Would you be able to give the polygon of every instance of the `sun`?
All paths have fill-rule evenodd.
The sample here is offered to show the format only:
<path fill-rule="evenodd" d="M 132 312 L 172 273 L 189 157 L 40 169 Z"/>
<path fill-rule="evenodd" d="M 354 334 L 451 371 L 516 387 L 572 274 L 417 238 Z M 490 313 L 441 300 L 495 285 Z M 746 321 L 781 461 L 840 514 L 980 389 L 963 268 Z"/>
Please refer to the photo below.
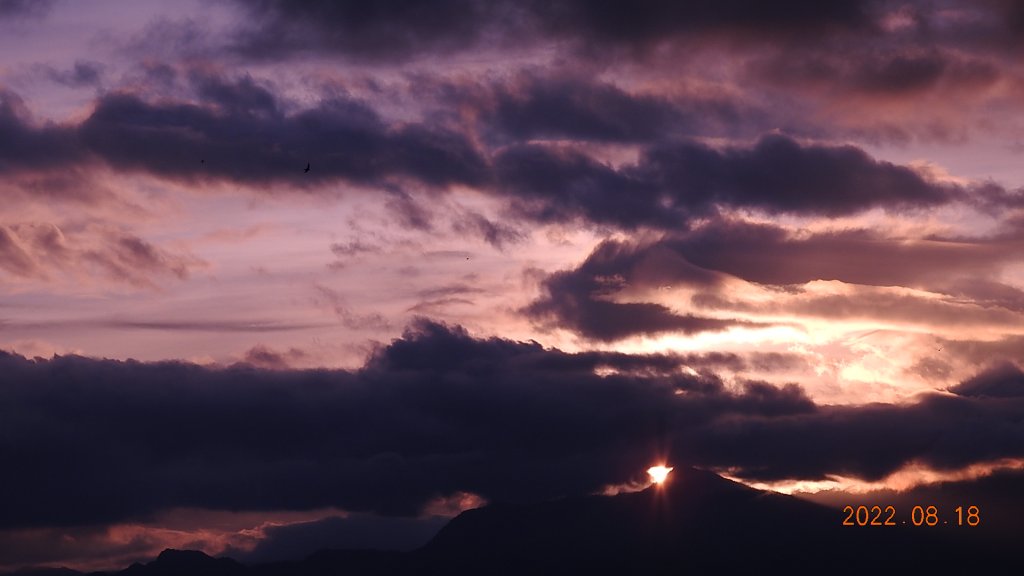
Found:
<path fill-rule="evenodd" d="M 652 467 L 647 470 L 652 482 L 655 484 L 663 484 L 666 480 L 669 474 L 673 469 L 673 467 L 667 467 L 663 465 L 658 465 Z"/>

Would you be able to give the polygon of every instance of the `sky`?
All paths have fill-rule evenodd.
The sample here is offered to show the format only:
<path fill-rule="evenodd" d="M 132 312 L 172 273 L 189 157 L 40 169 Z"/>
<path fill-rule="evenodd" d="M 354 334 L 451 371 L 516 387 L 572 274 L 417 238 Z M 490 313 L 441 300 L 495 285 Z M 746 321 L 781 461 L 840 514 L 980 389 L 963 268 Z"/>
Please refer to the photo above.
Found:
<path fill-rule="evenodd" d="M 582 0 L 296 1 L 0 0 L 0 457 L 0 569 L 62 565 L 91 570 L 121 567 L 172 546 L 256 561 L 298 557 L 324 546 L 416 547 L 458 511 L 493 501 L 532 501 L 641 485 L 652 464 L 704 467 L 748 484 L 838 502 L 849 495 L 999 485 L 1024 474 L 1024 8 L 1012 0 L 587 2 Z"/>

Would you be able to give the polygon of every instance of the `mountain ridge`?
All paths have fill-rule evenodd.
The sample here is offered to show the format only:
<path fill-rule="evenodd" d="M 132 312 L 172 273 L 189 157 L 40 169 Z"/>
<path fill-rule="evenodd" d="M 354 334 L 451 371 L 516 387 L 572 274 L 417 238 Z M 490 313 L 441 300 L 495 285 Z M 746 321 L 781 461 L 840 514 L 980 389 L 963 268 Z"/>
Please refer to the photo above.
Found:
<path fill-rule="evenodd" d="M 795 573 L 861 573 L 865 570 L 880 571 L 992 567 L 988 573 L 1000 573 L 1000 567 L 1013 560 L 1009 552 L 959 531 L 917 527 L 842 527 L 842 511 L 782 494 L 755 489 L 706 471 L 691 468 L 675 471 L 664 484 L 612 496 L 594 495 L 531 503 L 496 503 L 463 512 L 447 523 L 427 544 L 409 553 L 372 550 L 320 550 L 301 560 L 247 565 L 228 558 L 214 558 L 198 551 L 167 549 L 151 562 L 91 576 L 326 576 L 330 574 L 416 575 L 421 574 L 551 574 L 569 572 L 676 574 L 692 572 L 742 573 L 772 567 Z M 85 576 L 80 572 L 51 568 L 55 572 L 19 571 L 16 576 Z"/>

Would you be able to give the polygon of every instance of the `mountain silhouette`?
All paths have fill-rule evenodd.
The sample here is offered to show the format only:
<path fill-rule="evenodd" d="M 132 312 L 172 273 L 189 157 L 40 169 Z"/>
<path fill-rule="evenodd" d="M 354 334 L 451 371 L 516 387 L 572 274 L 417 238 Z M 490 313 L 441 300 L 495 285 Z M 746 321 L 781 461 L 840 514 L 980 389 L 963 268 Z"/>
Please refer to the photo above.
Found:
<path fill-rule="evenodd" d="M 526 504 L 494 504 L 460 513 L 422 548 L 408 553 L 361 550 L 323 550 L 297 562 L 278 562 L 247 566 L 230 559 L 214 559 L 201 552 L 166 550 L 153 562 L 134 565 L 111 576 L 290 576 L 443 574 L 448 575 L 575 574 L 743 574 L 777 570 L 789 574 L 940 573 L 962 570 L 966 573 L 1019 574 L 1013 545 L 980 527 L 842 526 L 844 514 L 839 510 L 773 492 L 757 490 L 699 469 L 677 469 L 664 484 L 613 496 L 589 496 Z"/>
<path fill-rule="evenodd" d="M 228 558 L 213 558 L 204 553 L 199 551 L 167 549 L 160 553 L 155 561 L 145 564 L 136 563 L 117 573 L 121 576 L 242 576 L 247 573 L 247 567 L 240 563 Z"/>
<path fill-rule="evenodd" d="M 486 572 L 496 574 L 578 572 L 668 574 L 760 570 L 767 566 L 798 568 L 802 566 L 828 567 L 844 534 L 840 530 L 841 519 L 835 510 L 776 493 L 757 490 L 699 469 L 676 470 L 665 484 L 612 497 L 592 496 L 539 504 L 509 506 L 497 505 L 465 512 L 448 524 L 420 553 L 424 566 L 460 573 Z"/>

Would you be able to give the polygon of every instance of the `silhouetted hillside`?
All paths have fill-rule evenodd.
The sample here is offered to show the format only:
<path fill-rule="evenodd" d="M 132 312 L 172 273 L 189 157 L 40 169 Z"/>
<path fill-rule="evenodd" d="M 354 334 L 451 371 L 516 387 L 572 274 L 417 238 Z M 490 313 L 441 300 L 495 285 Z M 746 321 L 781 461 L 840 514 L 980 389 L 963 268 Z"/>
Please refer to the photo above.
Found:
<path fill-rule="evenodd" d="M 416 572 L 409 570 L 410 555 L 397 552 L 366 550 L 321 550 L 298 562 L 278 562 L 258 565 L 253 567 L 250 572 L 251 576 L 379 576 L 397 574 L 411 574 Z"/>
<path fill-rule="evenodd" d="M 983 532 L 967 527 L 842 527 L 842 512 L 777 493 L 759 491 L 702 470 L 677 470 L 664 486 L 610 497 L 595 496 L 518 506 L 494 505 L 466 512 L 451 521 L 427 546 L 416 552 L 416 565 L 428 573 L 470 574 L 563 573 L 679 574 L 692 573 L 756 573 L 770 567 L 794 574 L 889 572 L 899 570 L 968 568 L 973 572 L 986 565 L 998 574 L 1009 558 L 1008 549 L 987 545 Z"/>
<path fill-rule="evenodd" d="M 179 576 L 183 575 L 194 576 L 243 576 L 248 572 L 247 567 L 231 559 L 225 558 L 213 558 L 199 551 L 177 550 L 168 549 L 161 552 L 155 561 L 144 564 L 134 564 L 126 569 L 119 572 L 119 576 Z"/>
<path fill-rule="evenodd" d="M 582 569 L 605 570 L 613 568 L 619 573 L 662 572 L 678 574 L 685 570 L 757 567 L 766 563 L 796 565 L 819 555 L 820 545 L 829 543 L 841 536 L 835 529 L 839 519 L 833 510 L 777 494 L 758 491 L 707 472 L 690 470 L 675 473 L 664 486 L 610 497 L 585 497 L 524 506 L 493 506 L 465 512 L 450 523 L 421 552 L 425 566 L 467 572 L 515 573 L 524 570 L 551 572 Z"/>
<path fill-rule="evenodd" d="M 843 514 L 838 510 L 775 493 L 756 490 L 702 470 L 677 470 L 664 485 L 614 496 L 592 496 L 529 504 L 494 504 L 459 514 L 424 547 L 411 553 L 349 550 L 322 550 L 301 561 L 246 566 L 230 559 L 214 559 L 200 552 L 165 550 L 154 562 L 132 565 L 115 576 L 369 576 L 435 574 L 455 575 L 554 574 L 733 574 L 780 570 L 788 574 L 921 573 L 926 570 L 991 574 L 1013 574 L 1019 572 L 1004 541 L 990 539 L 983 528 L 951 527 L 842 527 Z M 68 570 L 56 576 L 73 576 Z"/>

